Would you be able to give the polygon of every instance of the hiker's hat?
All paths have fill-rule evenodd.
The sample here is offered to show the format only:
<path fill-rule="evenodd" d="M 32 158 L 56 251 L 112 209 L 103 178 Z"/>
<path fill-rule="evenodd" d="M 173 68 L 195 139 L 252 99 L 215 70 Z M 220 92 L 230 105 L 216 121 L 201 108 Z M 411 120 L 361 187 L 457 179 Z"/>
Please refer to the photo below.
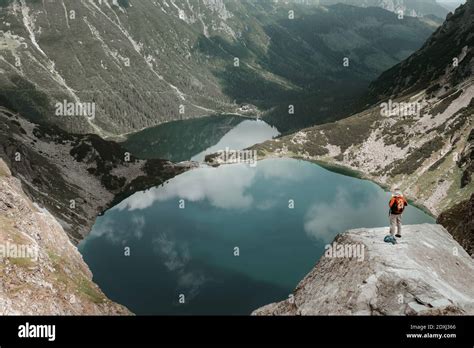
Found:
<path fill-rule="evenodd" d="M 399 188 L 395 188 L 393 191 L 393 195 L 396 196 L 401 196 L 403 195 L 401 190 Z"/>

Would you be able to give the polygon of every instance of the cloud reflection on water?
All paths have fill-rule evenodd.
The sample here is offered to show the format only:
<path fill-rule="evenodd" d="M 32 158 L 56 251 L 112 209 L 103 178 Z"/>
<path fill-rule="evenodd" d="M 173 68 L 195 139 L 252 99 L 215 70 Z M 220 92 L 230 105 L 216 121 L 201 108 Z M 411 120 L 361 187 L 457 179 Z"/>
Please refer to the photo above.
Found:
<path fill-rule="evenodd" d="M 192 157 L 192 161 L 203 161 L 206 155 L 219 152 L 227 147 L 233 150 L 242 150 L 254 144 L 260 143 L 277 136 L 280 134 L 277 129 L 260 120 L 245 120 L 239 124 L 223 136 L 219 142 L 206 150 Z"/>
<path fill-rule="evenodd" d="M 282 180 L 294 182 L 303 180 L 311 175 L 311 169 L 301 166 L 295 170 L 296 160 L 279 160 L 277 161 L 263 161 L 258 163 L 256 167 L 251 167 L 245 164 L 239 164 L 227 165 L 216 168 L 206 167 L 193 170 L 174 178 L 168 183 L 161 187 L 157 187 L 146 191 L 136 193 L 118 205 L 113 209 L 132 211 L 136 210 L 147 209 L 155 203 L 175 199 L 184 199 L 191 202 L 207 200 L 212 206 L 223 209 L 249 209 L 254 205 L 255 199 L 250 189 L 260 175 L 264 180 Z M 259 205 L 260 208 L 269 207 L 268 199 Z"/>
<path fill-rule="evenodd" d="M 376 189 L 375 185 L 372 189 L 365 188 L 364 193 L 349 185 L 345 186 L 338 186 L 334 197 L 332 201 L 317 202 L 310 207 L 305 216 L 304 229 L 308 235 L 325 242 L 329 242 L 333 239 L 335 234 L 343 232 L 349 228 L 353 229 L 367 226 L 368 214 L 382 214 L 381 218 L 385 216 L 383 212 L 386 211 L 380 203 L 385 201 L 387 195 L 384 191 Z"/>

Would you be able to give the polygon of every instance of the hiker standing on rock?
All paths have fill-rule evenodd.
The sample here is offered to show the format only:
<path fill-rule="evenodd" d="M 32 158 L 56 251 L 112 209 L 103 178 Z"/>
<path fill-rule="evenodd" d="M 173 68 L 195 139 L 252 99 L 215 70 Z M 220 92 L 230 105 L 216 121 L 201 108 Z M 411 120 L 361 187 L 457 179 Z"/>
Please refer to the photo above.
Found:
<path fill-rule="evenodd" d="M 401 222 L 401 217 L 404 209 L 408 204 L 407 200 L 404 197 L 399 188 L 395 189 L 389 202 L 389 208 L 390 230 L 390 235 L 394 235 L 399 238 L 401 238 L 401 231 L 402 227 Z M 397 228 L 397 234 L 394 233 Z"/>

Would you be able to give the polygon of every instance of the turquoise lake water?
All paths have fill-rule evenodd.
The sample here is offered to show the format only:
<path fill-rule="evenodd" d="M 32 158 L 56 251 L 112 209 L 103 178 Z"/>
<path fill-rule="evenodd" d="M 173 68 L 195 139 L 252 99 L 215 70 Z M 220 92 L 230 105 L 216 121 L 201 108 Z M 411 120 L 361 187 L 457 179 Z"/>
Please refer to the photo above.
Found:
<path fill-rule="evenodd" d="M 286 298 L 322 255 L 325 245 L 331 242 L 336 234 L 351 228 L 388 226 L 388 201 L 391 195 L 371 182 L 332 172 L 315 164 L 295 159 L 269 159 L 258 162 L 255 168 L 242 163 L 212 168 L 203 166 L 174 178 L 163 186 L 136 193 L 98 218 L 91 233 L 80 245 L 80 250 L 94 275 L 94 280 L 109 298 L 124 305 L 137 314 L 162 314 L 166 315 L 215 314 L 246 315 L 260 306 Z M 413 206 L 409 206 L 403 217 L 404 224 L 434 222 L 433 218 Z M 239 144 L 238 125 L 226 140 L 224 135 L 212 150 L 227 146 L 247 147 L 251 137 Z M 254 123 L 260 138 L 274 136 L 270 129 Z M 252 122 L 239 130 L 248 135 Z M 191 156 L 201 158 L 202 150 Z M 128 249 L 131 255 L 124 255 Z"/>

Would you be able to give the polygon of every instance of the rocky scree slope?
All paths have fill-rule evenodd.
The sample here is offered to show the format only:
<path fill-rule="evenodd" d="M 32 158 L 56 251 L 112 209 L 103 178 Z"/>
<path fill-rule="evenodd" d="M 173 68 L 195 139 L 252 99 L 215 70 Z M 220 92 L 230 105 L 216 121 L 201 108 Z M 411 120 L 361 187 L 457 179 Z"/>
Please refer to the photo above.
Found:
<path fill-rule="evenodd" d="M 309 274 L 298 284 L 291 297 L 284 301 L 267 305 L 254 311 L 253 315 L 465 315 L 474 313 L 474 261 L 442 226 L 429 224 L 404 226 L 403 238 L 395 245 L 383 242 L 383 238 L 387 233 L 387 228 L 360 229 L 350 230 L 337 236 L 335 242 L 339 245 L 364 245 L 363 261 L 356 258 L 323 256 Z"/>
<path fill-rule="evenodd" d="M 48 211 L 33 203 L 23 191 L 19 180 L 13 177 L 4 161 L 0 159 L 0 243 L 2 247 L 0 258 L 0 315 L 131 315 L 128 309 L 109 300 L 92 280 L 92 275 L 77 249 L 70 241 L 62 227 Z M 36 252 L 24 257 L 20 257 L 12 251 L 11 247 L 20 248 L 27 246 Z"/>

